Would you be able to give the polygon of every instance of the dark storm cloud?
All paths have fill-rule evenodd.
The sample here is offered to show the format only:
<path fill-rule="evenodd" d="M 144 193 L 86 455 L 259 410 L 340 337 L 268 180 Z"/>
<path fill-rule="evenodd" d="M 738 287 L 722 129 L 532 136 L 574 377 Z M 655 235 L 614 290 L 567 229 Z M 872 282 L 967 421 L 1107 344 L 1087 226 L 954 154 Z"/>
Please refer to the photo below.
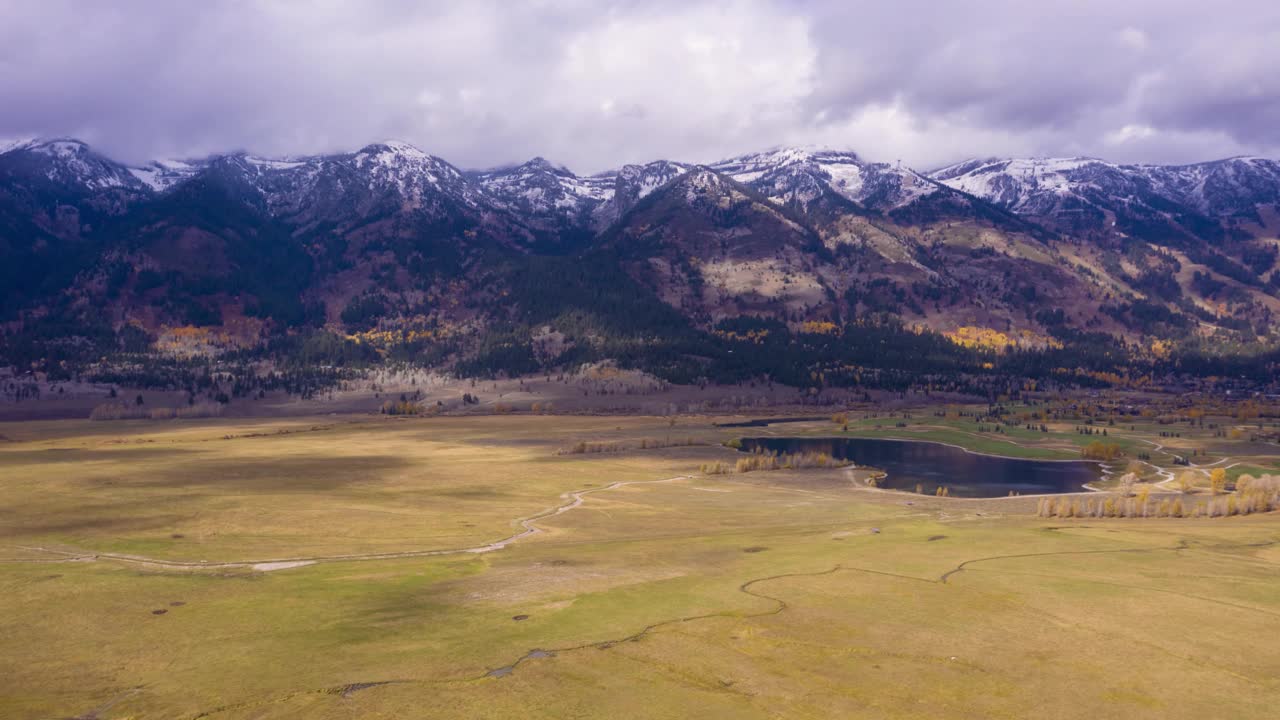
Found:
<path fill-rule="evenodd" d="M 402 138 L 465 166 L 493 165 L 542 154 L 582 171 L 662 157 L 703 160 L 784 143 L 824 143 L 927 166 L 977 154 L 1089 154 L 1134 161 L 1187 161 L 1241 153 L 1280 155 L 1280 4 L 1265 2 L 1109 2 L 714 0 L 703 2 L 315 2 L 0 2 L 0 136 L 77 135 L 128 161 L 242 148 L 265 154 L 297 154 L 349 149 L 377 139 Z"/>
<path fill-rule="evenodd" d="M 826 118 L 855 116 L 871 102 L 899 106 L 906 115 L 947 126 L 1009 133 L 1011 145 L 1039 153 L 1081 152 L 1155 161 L 1186 159 L 1187 152 L 1204 156 L 1237 152 L 1275 152 L 1280 140 L 1276 116 L 1280 108 L 1280 77 L 1273 70 L 1280 60 L 1280 4 L 1261 2 L 1200 3 L 1139 0 L 1055 3 L 1011 2 L 948 3 L 907 0 L 889 5 L 802 3 L 813 14 L 815 42 L 823 49 L 820 65 L 821 87 L 808 102 Z"/>

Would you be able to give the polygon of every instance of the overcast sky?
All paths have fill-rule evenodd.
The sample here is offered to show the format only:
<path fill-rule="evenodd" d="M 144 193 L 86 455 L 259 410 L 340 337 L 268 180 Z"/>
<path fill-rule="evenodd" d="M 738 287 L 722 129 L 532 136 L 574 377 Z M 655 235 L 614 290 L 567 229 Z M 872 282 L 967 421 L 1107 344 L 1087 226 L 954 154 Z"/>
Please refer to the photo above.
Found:
<path fill-rule="evenodd" d="M 899 0 L 872 3 L 853 0 L 534 0 L 242 2 L 0 0 L 0 137 L 71 134 L 126 162 L 242 149 L 272 156 L 350 150 L 380 139 L 403 139 L 464 167 L 488 167 L 542 155 L 582 173 L 660 157 L 701 162 L 784 144 L 821 144 L 927 168 L 972 156 L 1088 154 L 1121 161 L 1186 162 L 1243 154 L 1280 157 L 1280 3 L 1273 0 L 1078 0 Z"/>

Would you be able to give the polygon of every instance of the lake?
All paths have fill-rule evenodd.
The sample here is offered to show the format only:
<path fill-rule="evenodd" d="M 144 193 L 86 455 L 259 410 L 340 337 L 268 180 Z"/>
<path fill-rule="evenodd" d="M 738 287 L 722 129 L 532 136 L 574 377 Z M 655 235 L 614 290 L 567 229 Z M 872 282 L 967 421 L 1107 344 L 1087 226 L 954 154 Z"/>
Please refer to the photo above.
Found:
<path fill-rule="evenodd" d="M 757 448 L 780 453 L 825 452 L 835 457 L 849 460 L 859 466 L 871 466 L 885 471 L 888 476 L 878 483 L 881 488 L 914 491 L 918 483 L 925 494 L 933 495 L 940 486 L 947 487 L 950 495 L 958 497 L 991 497 L 1006 496 L 1012 491 L 1024 495 L 1079 492 L 1085 490 L 1084 484 L 1099 480 L 1102 475 L 1101 465 L 1091 461 L 1053 461 L 1007 458 L 972 453 L 957 447 L 933 442 L 859 438 L 742 438 L 742 450 L 750 452 Z"/>

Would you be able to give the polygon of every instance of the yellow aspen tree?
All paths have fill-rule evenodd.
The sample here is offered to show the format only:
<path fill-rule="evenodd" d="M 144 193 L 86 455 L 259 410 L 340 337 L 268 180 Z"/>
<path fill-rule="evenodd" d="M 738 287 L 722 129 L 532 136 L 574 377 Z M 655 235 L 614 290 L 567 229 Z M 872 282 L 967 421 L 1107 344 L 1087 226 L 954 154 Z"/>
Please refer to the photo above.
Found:
<path fill-rule="evenodd" d="M 1150 485 L 1140 488 L 1137 494 L 1137 500 L 1138 504 L 1145 507 L 1151 491 Z"/>
<path fill-rule="evenodd" d="M 1225 491 L 1226 485 L 1226 470 L 1222 468 L 1214 468 L 1210 474 L 1210 482 L 1212 493 L 1216 495 L 1221 494 Z"/>

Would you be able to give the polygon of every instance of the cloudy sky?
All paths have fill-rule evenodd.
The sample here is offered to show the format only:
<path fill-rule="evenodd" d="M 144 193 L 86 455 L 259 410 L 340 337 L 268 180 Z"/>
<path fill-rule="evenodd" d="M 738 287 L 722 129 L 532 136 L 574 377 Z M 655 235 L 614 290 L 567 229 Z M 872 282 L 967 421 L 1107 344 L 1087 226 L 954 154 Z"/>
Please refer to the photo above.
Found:
<path fill-rule="evenodd" d="M 546 0 L 231 2 L 0 0 L 0 137 L 72 135 L 126 161 L 242 149 L 264 154 L 301 154 L 350 149 L 381 139 L 403 139 L 465 167 L 488 167 L 541 155 L 583 173 L 658 158 L 704 161 L 784 144 L 828 145 L 926 168 L 971 156 L 1088 154 L 1122 161 L 1187 162 L 1240 154 L 1280 155 L 1280 2 L 1264 0 L 1039 0 L 678 0 Z"/>

